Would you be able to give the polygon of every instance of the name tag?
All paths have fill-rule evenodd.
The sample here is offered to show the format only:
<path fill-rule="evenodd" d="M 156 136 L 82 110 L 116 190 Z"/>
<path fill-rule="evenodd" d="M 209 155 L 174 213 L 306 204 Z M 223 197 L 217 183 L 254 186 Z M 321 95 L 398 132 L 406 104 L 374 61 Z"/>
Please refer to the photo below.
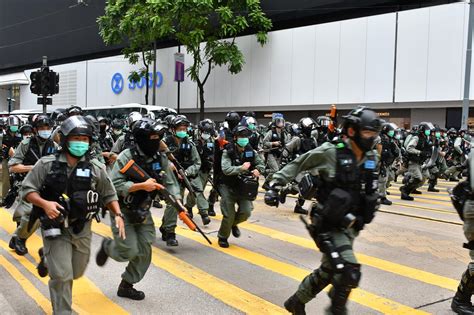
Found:
<path fill-rule="evenodd" d="M 213 148 L 214 147 L 214 143 L 212 142 L 208 142 L 207 145 L 208 148 Z"/>
<path fill-rule="evenodd" d="M 158 162 L 152 164 L 152 168 L 154 171 L 159 170 L 161 170 L 161 164 Z"/>
<path fill-rule="evenodd" d="M 250 158 L 248 157 L 253 157 L 254 156 L 254 152 L 252 151 L 246 151 L 245 153 L 244 151 L 245 157 Z"/>
<path fill-rule="evenodd" d="M 366 162 L 365 160 L 365 166 L 364 164 L 365 169 L 367 169 L 372 170 L 376 168 L 376 164 L 375 161 L 371 160 L 367 160 Z"/>
<path fill-rule="evenodd" d="M 90 171 L 91 173 L 90 169 L 77 169 L 76 172 L 76 176 L 81 177 L 90 177 Z"/>

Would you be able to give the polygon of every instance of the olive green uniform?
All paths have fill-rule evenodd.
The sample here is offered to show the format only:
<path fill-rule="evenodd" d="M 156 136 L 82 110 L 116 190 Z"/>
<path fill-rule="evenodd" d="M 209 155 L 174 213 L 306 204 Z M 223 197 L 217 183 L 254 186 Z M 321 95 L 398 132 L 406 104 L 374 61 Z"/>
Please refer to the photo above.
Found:
<path fill-rule="evenodd" d="M 279 185 L 283 186 L 293 180 L 297 175 L 303 171 L 309 170 L 313 173 L 318 173 L 320 178 L 327 182 L 334 182 L 336 177 L 336 167 L 337 163 L 336 150 L 336 145 L 326 142 L 321 146 L 302 155 L 294 160 L 281 170 L 273 175 L 273 181 Z M 321 266 L 303 279 L 296 293 L 297 298 L 303 303 L 307 303 L 312 299 L 329 284 L 334 284 L 329 294 L 331 298 L 334 294 L 334 286 L 340 285 L 342 281 L 342 273 L 335 273 L 330 263 L 327 254 L 323 254 L 321 261 Z M 359 232 L 353 228 L 341 229 L 332 229 L 328 232 L 332 238 L 335 247 L 340 249 L 339 254 L 347 263 L 354 264 L 358 263 L 352 248 L 353 242 Z M 357 162 L 359 166 L 363 164 L 369 156 L 375 159 L 377 155 L 376 151 L 368 151 L 361 161 Z M 346 141 L 346 145 L 350 148 L 350 143 Z"/>
<path fill-rule="evenodd" d="M 454 142 L 453 149 L 456 153 L 452 159 L 453 159 L 452 163 L 454 164 L 448 168 L 445 172 L 445 176 L 449 178 L 456 178 L 461 171 L 460 171 L 458 166 L 462 164 L 465 160 L 464 152 L 462 148 L 463 141 L 464 141 L 462 137 L 457 137 Z"/>
<path fill-rule="evenodd" d="M 127 176 L 119 172 L 129 161 L 133 159 L 132 151 L 126 148 L 118 157 L 113 167 L 111 174 L 112 181 L 120 198 L 120 207 L 124 216 L 126 240 L 121 238 L 115 224 L 115 218 L 111 217 L 111 224 L 114 240 L 106 240 L 104 246 L 106 254 L 113 259 L 120 262 L 129 262 L 121 278 L 130 284 L 134 284 L 140 281 L 144 276 L 150 265 L 152 250 L 151 245 L 156 237 L 155 226 L 150 212 L 145 221 L 137 224 L 131 223 L 130 216 L 132 210 L 122 202 L 123 198 L 128 198 L 130 188 L 134 183 L 128 180 Z M 176 180 L 169 167 L 169 161 L 163 153 L 161 156 L 162 169 L 165 175 L 163 184 L 171 194 L 179 197 L 179 189 Z M 153 158 L 147 158 L 146 162 L 152 162 Z M 143 152 L 138 149 L 142 156 Z"/>
<path fill-rule="evenodd" d="M 266 181 L 271 180 L 273 174 L 280 169 L 281 159 L 281 155 L 286 147 L 286 144 L 290 143 L 291 139 L 291 135 L 282 128 L 279 132 L 276 128 L 268 131 L 263 139 L 263 147 L 265 150 L 269 150 L 266 160 L 266 168 L 267 176 Z M 271 150 L 276 148 L 272 144 L 272 139 L 274 134 L 276 134 L 279 140 L 282 136 L 282 132 L 285 146 L 279 149 L 282 153 L 279 155 L 275 155 Z M 287 148 L 291 153 L 297 145 L 296 141 L 291 144 L 292 148 Z"/>
<path fill-rule="evenodd" d="M 246 221 L 250 216 L 253 209 L 252 201 L 242 198 L 239 193 L 237 187 L 230 187 L 223 183 L 219 188 L 221 195 L 220 206 L 223 217 L 218 234 L 219 238 L 227 239 L 230 235 L 232 227 Z M 249 170 L 242 170 L 240 165 L 233 165 L 228 153 L 226 149 L 223 152 L 221 164 L 223 174 L 227 176 L 235 176 L 247 173 Z M 256 151 L 254 151 L 255 162 L 253 166 L 262 174 L 265 168 L 264 163 Z M 242 157 L 243 152 L 239 152 L 235 147 L 235 153 Z M 237 211 L 236 210 L 236 205 L 238 206 Z"/>
<path fill-rule="evenodd" d="M 408 166 L 408 170 L 406 171 L 410 174 L 409 183 L 408 181 L 407 186 L 409 185 L 411 191 L 415 190 L 423 185 L 429 177 L 429 171 L 426 169 L 423 170 L 421 164 L 413 161 L 409 161 Z M 424 153 L 416 148 L 419 140 L 419 136 L 413 135 L 410 139 L 406 144 L 406 151 L 410 154 L 415 155 L 419 155 Z"/>
<path fill-rule="evenodd" d="M 44 253 L 50 276 L 49 287 L 52 305 L 54 314 L 72 314 L 72 290 L 73 280 L 83 276 L 89 260 L 91 241 L 91 221 L 88 221 L 80 233 L 75 234 L 71 226 L 67 228 L 61 227 L 61 235 L 53 239 L 43 237 L 44 249 Z M 91 160 L 91 179 L 92 177 L 91 189 L 98 193 L 103 203 L 107 204 L 118 199 L 113 185 L 105 170 L 105 166 L 97 160 Z M 52 165 L 56 158 L 53 154 L 42 158 L 36 163 L 34 167 L 28 174 L 23 182 L 22 199 L 32 192 L 40 193 L 44 181 L 51 169 Z M 61 153 L 58 161 L 67 163 L 65 153 Z M 68 165 L 67 169 L 68 177 L 75 168 Z M 85 160 L 84 156 L 81 161 Z"/>
<path fill-rule="evenodd" d="M 190 179 L 192 184 L 195 191 L 198 202 L 200 202 L 205 198 L 203 194 L 204 187 L 199 179 L 196 179 L 201 166 L 201 162 L 199 154 L 194 144 L 193 144 L 191 148 L 191 155 L 190 160 L 192 161 L 192 165 L 188 167 L 185 172 L 189 180 Z M 175 229 L 177 225 L 177 209 L 169 204 L 167 204 L 164 213 L 162 221 L 162 229 L 167 233 L 174 233 Z M 184 185 L 179 185 L 180 188 L 179 195 L 184 198 L 185 189 Z M 174 174 L 169 175 L 176 178 Z M 207 208 L 206 213 L 207 215 Z"/>
<path fill-rule="evenodd" d="M 27 228 L 31 211 L 32 209 L 32 205 L 23 199 L 21 197 L 16 208 L 14 213 L 13 218 L 20 218 L 20 224 L 17 228 L 13 235 L 18 237 L 21 239 L 26 239 L 30 237 L 39 227 L 39 220 L 34 225 L 29 232 Z M 13 157 L 9 160 L 8 165 L 10 167 L 15 166 L 13 165 L 23 164 L 26 155 L 30 145 L 30 138 L 29 138 L 22 141 L 17 148 Z M 39 139 L 38 143 L 39 147 L 39 151 L 42 152 L 46 142 Z M 19 196 L 21 196 L 23 185 L 19 192 Z M 57 144 L 54 143 L 54 144 L 57 149 Z"/>

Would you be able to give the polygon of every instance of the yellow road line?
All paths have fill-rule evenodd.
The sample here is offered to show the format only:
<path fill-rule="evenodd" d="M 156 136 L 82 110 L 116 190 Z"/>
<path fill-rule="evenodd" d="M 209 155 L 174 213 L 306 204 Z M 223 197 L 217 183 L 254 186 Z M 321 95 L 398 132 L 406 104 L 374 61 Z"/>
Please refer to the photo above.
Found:
<path fill-rule="evenodd" d="M 419 215 L 417 215 L 401 212 L 394 211 L 390 210 L 386 210 L 386 208 L 382 210 L 378 210 L 381 212 L 398 215 L 403 216 L 410 217 L 422 220 L 426 220 L 436 222 L 444 223 L 462 226 L 463 224 L 460 222 L 453 221 L 441 219 L 439 219 L 431 217 L 427 217 Z"/>
<path fill-rule="evenodd" d="M 177 227 L 176 233 L 187 238 L 218 251 L 270 271 L 295 280 L 300 281 L 309 274 L 310 270 L 297 267 L 293 265 L 268 257 L 252 251 L 233 245 L 226 249 L 219 247 L 217 243 L 217 237 L 209 237 L 214 241 L 212 246 L 207 243 L 201 235 L 183 227 Z M 352 291 L 350 299 L 359 304 L 386 314 L 427 314 L 426 312 L 418 310 L 386 298 L 382 297 L 358 288 Z M 161 220 L 154 216 L 155 226 L 159 227 Z M 325 291 L 329 290 L 326 287 Z"/>
<path fill-rule="evenodd" d="M 442 202 L 443 200 L 448 206 L 452 206 L 450 197 L 441 197 L 437 196 L 427 195 L 423 192 L 421 195 L 413 194 L 412 195 L 415 199 L 418 198 L 429 200 L 440 201 Z M 391 192 L 391 194 L 387 196 L 398 196 L 398 198 L 401 194 L 399 190 L 395 189 L 389 189 L 387 190 Z"/>
<path fill-rule="evenodd" d="M 282 308 L 227 282 L 209 274 L 198 268 L 181 260 L 166 252 L 153 246 L 152 262 L 155 266 L 168 272 L 174 276 L 179 278 L 195 286 L 210 295 L 226 304 L 247 314 L 287 314 L 287 312 Z M 93 224 L 93 232 L 106 237 L 113 237 L 109 226 L 102 224 Z"/>
<path fill-rule="evenodd" d="M 415 208 L 429 211 L 434 212 L 442 213 L 446 214 L 450 214 L 458 216 L 459 215 L 455 212 L 451 212 L 449 211 L 432 208 L 418 205 L 411 205 L 403 203 L 395 202 L 391 203 L 394 205 L 411 208 Z M 384 206 L 384 209 L 388 209 L 386 208 L 390 206 Z"/>
<path fill-rule="evenodd" d="M 455 291 L 457 288 L 459 281 L 414 268 L 402 265 L 364 254 L 357 253 L 356 256 L 360 263 L 385 271 L 402 276 L 450 290 Z M 318 250 L 313 240 L 308 238 L 301 237 L 293 235 L 252 223 L 247 222 L 239 224 L 239 227 L 277 240 L 286 242 L 297 246 L 314 250 Z M 221 220 L 223 216 L 219 215 L 213 218 Z"/>
<path fill-rule="evenodd" d="M 128 314 L 128 312 L 120 306 L 112 301 L 105 295 L 102 292 L 91 280 L 84 276 L 74 281 L 73 297 L 73 308 L 76 307 L 83 311 L 80 313 L 98 313 L 97 305 L 100 305 L 100 313 L 105 314 Z M 11 216 L 5 209 L 1 208 L 0 213 L 0 224 L 2 228 L 10 234 L 12 234 L 15 230 L 15 225 L 12 220 Z M 42 247 L 42 240 L 38 235 L 34 234 L 28 239 L 27 244 L 30 253 L 38 263 L 39 259 L 37 252 L 39 248 Z"/>
<path fill-rule="evenodd" d="M 52 307 L 50 302 L 30 281 L 12 264 L 4 257 L 0 255 L 0 264 L 12 277 L 23 289 L 25 293 L 29 295 L 43 311 L 47 314 L 52 314 Z"/>

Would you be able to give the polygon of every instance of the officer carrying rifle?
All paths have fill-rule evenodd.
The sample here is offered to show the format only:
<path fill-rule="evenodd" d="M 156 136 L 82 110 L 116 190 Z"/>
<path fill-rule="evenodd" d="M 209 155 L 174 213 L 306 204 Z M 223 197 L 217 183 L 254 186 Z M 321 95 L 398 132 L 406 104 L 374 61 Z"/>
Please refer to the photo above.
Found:
<path fill-rule="evenodd" d="M 317 202 L 311 209 L 311 222 L 308 226 L 309 232 L 323 254 L 320 267 L 314 271 L 303 280 L 298 289 L 284 304 L 286 309 L 293 314 L 305 314 L 305 305 L 329 284 L 333 285 L 329 293 L 332 305 L 326 310 L 333 314 L 343 314 L 347 312 L 346 303 L 352 289 L 358 286 L 361 276 L 360 265 L 357 261 L 352 248 L 354 239 L 367 223 L 371 222 L 379 206 L 377 163 L 377 152 L 372 148 L 381 128 L 381 122 L 375 112 L 365 107 L 358 107 L 344 117 L 343 132 L 346 136 L 345 140 L 340 140 L 335 144 L 327 142 L 319 147 L 300 156 L 274 175 L 269 188 L 265 195 L 265 203 L 271 206 L 277 206 L 279 202 L 279 190 L 303 171 L 311 170 L 311 174 L 306 174 L 300 182 L 300 193 L 306 199 L 316 198 Z M 317 173 L 317 177 L 310 175 Z"/>

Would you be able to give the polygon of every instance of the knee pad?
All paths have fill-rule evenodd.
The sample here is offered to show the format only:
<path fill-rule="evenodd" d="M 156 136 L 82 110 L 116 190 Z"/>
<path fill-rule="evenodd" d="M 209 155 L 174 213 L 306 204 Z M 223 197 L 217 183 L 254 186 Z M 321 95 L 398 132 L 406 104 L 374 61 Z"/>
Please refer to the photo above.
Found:
<path fill-rule="evenodd" d="M 342 275 L 341 282 L 341 286 L 344 286 L 353 289 L 353 288 L 357 288 L 361 278 L 361 266 L 360 264 L 346 263 L 343 270 Z"/>

